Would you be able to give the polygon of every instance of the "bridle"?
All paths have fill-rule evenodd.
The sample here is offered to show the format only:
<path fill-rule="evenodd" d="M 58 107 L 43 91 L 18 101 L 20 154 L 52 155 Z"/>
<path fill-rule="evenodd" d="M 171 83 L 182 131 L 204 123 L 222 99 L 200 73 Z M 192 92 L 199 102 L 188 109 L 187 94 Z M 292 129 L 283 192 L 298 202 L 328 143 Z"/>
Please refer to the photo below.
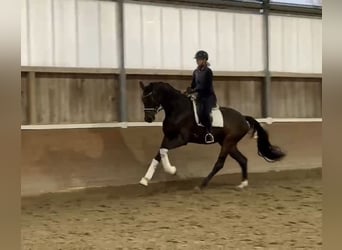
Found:
<path fill-rule="evenodd" d="M 154 106 L 156 107 L 144 107 L 144 111 L 146 112 L 147 111 L 151 111 L 156 113 L 154 114 L 156 114 L 162 110 L 163 110 L 163 107 L 159 104 L 159 105 Z M 143 99 L 149 96 L 151 96 L 153 102 L 154 102 L 154 97 L 153 99 L 152 92 L 152 91 L 147 94 L 141 97 L 143 98 Z"/>

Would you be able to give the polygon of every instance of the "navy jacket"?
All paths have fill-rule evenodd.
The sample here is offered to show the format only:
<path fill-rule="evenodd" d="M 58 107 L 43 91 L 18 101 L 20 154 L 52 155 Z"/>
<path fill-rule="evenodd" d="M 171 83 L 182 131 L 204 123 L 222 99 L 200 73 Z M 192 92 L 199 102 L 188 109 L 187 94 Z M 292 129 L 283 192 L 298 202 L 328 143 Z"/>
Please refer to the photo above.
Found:
<path fill-rule="evenodd" d="M 193 75 L 191 87 L 194 91 L 198 93 L 198 97 L 200 101 L 204 101 L 208 100 L 212 106 L 216 106 L 216 97 L 213 86 L 213 75 L 212 71 L 209 67 L 205 66 L 204 68 L 200 69 L 198 68 L 194 70 Z"/>

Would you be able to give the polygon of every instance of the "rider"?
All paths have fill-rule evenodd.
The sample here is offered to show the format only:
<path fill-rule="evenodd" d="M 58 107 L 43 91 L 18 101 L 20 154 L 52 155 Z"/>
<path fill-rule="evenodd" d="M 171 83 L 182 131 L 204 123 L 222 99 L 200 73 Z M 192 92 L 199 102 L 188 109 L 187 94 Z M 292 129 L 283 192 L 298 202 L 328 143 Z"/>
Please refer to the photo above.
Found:
<path fill-rule="evenodd" d="M 212 80 L 213 76 L 212 70 L 209 67 L 210 64 L 207 62 L 208 58 L 208 53 L 202 50 L 200 50 L 195 54 L 195 58 L 198 66 L 193 73 L 190 93 L 197 92 L 197 98 L 199 105 L 199 115 L 200 121 L 206 128 L 205 143 L 214 143 L 214 137 L 212 134 L 212 126 L 210 114 L 212 108 L 216 106 L 217 99 L 213 88 L 213 84 Z"/>

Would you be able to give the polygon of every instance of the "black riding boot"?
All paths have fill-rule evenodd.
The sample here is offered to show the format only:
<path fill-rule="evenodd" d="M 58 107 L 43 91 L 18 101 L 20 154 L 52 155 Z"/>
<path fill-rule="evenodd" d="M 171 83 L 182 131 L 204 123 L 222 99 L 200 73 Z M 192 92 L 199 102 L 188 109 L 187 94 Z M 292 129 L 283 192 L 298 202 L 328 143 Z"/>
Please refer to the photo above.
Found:
<path fill-rule="evenodd" d="M 207 99 L 202 99 L 200 103 L 201 117 L 202 123 L 205 127 L 206 128 L 205 143 L 209 144 L 214 142 L 214 137 L 211 132 L 212 130 L 212 123 L 210 115 L 211 111 L 211 106 L 212 106 L 209 99 L 205 98 Z"/>

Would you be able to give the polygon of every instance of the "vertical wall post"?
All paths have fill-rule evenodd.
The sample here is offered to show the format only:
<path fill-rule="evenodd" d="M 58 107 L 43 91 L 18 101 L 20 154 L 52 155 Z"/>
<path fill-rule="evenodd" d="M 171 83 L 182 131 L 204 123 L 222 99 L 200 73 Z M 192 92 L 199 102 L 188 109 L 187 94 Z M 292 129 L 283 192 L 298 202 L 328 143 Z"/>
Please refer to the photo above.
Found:
<path fill-rule="evenodd" d="M 264 68 L 264 73 L 265 75 L 262 87 L 262 116 L 265 118 L 270 117 L 272 116 L 271 103 L 271 76 L 269 66 L 269 12 L 269 1 L 271 0 L 264 0 L 263 3 L 263 31 L 264 59 L 264 63 L 265 61 Z"/>
<path fill-rule="evenodd" d="M 29 71 L 28 74 L 28 114 L 29 123 L 30 125 L 37 124 L 37 120 L 36 101 L 36 76 L 35 72 Z"/>
<path fill-rule="evenodd" d="M 120 0 L 117 2 L 117 6 L 118 28 L 118 44 L 119 66 L 120 73 L 119 78 L 119 94 L 120 102 L 119 106 L 120 106 L 119 112 L 120 116 L 120 122 L 127 122 L 127 89 L 126 78 L 125 61 L 124 50 L 125 52 L 124 41 L 124 0 Z"/>

